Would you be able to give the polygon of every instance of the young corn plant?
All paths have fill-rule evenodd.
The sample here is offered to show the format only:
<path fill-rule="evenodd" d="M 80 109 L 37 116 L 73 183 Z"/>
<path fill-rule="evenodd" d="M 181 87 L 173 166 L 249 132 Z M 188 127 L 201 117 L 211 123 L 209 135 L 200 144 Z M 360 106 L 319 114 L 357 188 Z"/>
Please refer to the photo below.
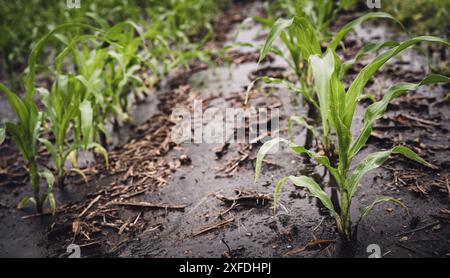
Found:
<path fill-rule="evenodd" d="M 100 142 L 103 147 L 107 148 L 107 140 L 108 134 L 105 125 L 108 119 L 108 109 L 109 101 L 107 97 L 104 93 L 105 86 L 105 82 L 102 76 L 108 55 L 107 53 L 108 49 L 106 48 L 93 49 L 85 48 L 81 50 L 77 48 L 68 46 L 71 50 L 77 74 L 75 78 L 85 86 L 79 87 L 80 91 L 83 95 L 80 104 L 80 111 L 83 111 L 79 118 L 74 139 L 86 150 L 91 142 Z M 66 53 L 61 53 L 58 58 L 62 59 Z M 80 138 L 83 134 L 83 139 Z"/>
<path fill-rule="evenodd" d="M 73 167 L 69 170 L 80 174 L 87 183 L 87 177 L 78 169 L 77 165 L 78 149 L 83 148 L 84 150 L 93 149 L 103 154 L 106 163 L 108 163 L 108 157 L 106 151 L 97 143 L 93 141 L 94 128 L 94 113 L 98 113 L 93 108 L 89 98 L 86 98 L 86 91 L 84 85 L 72 74 L 67 75 L 58 75 L 50 91 L 42 88 L 39 90 L 41 94 L 41 100 L 45 107 L 44 114 L 51 132 L 54 138 L 54 143 L 44 137 L 38 140 L 45 145 L 52 158 L 57 174 L 56 181 L 56 185 L 63 186 L 65 177 L 67 173 L 65 165 L 66 161 L 70 159 Z"/>
<path fill-rule="evenodd" d="M 40 195 L 39 180 L 39 170 L 37 158 L 37 141 L 40 129 L 42 115 L 38 110 L 36 105 L 32 99 L 28 98 L 24 100 L 19 97 L 0 82 L 0 90 L 6 94 L 9 103 L 18 118 L 16 123 L 9 122 L 5 123 L 6 132 L 10 135 L 12 139 L 15 143 L 26 162 L 29 173 L 29 176 L 33 193 L 33 197 L 27 198 L 20 202 L 20 206 L 25 205 L 28 201 L 35 202 L 38 212 L 42 212 L 42 208 L 46 197 Z M 3 128 L 2 134 L 3 140 L 5 135 L 5 131 Z"/>
<path fill-rule="evenodd" d="M 255 175 L 256 182 L 261 172 L 261 164 L 266 154 L 275 146 L 280 143 L 286 143 L 294 153 L 309 156 L 327 169 L 337 185 L 336 188 L 339 194 L 339 204 L 334 204 L 329 196 L 316 181 L 306 176 L 288 176 L 280 180 L 274 191 L 274 205 L 275 209 L 280 187 L 287 179 L 295 185 L 306 189 L 324 205 L 335 219 L 338 230 L 346 239 L 351 239 L 356 233 L 356 228 L 360 220 L 369 213 L 375 205 L 388 201 L 395 202 L 404 206 L 400 201 L 390 197 L 377 197 L 372 204 L 362 210 L 360 218 L 353 229 L 349 213 L 351 204 L 363 176 L 368 172 L 379 167 L 388 159 L 391 154 L 399 154 L 433 169 L 435 167 L 420 157 L 410 149 L 404 146 L 396 146 L 391 149 L 370 154 L 365 157 L 350 170 L 354 158 L 366 144 L 376 120 L 382 117 L 390 101 L 408 91 L 414 90 L 423 85 L 438 83 L 450 83 L 450 78 L 440 75 L 429 75 L 417 84 L 411 83 L 400 83 L 393 86 L 389 89 L 381 100 L 372 104 L 365 110 L 363 128 L 356 134 L 352 134 L 351 129 L 357 104 L 367 83 L 377 70 L 390 59 L 414 44 L 422 42 L 438 42 L 449 46 L 448 42 L 436 37 L 425 36 L 409 39 L 382 53 L 360 71 L 346 91 L 343 81 L 344 65 L 336 54 L 333 47 L 329 47 L 324 55 L 314 54 L 309 57 L 315 83 L 322 95 L 320 106 L 325 112 L 323 120 L 336 133 L 338 152 L 338 160 L 336 166 L 328 156 L 320 155 L 290 141 L 281 138 L 277 138 L 267 142 L 261 147 L 257 155 Z"/>
<path fill-rule="evenodd" d="M 317 85 L 318 83 L 314 86 L 312 77 L 314 69 L 310 65 L 309 57 L 313 55 L 318 55 L 322 54 L 322 45 L 327 44 L 330 49 L 334 50 L 339 46 L 346 35 L 350 32 L 358 25 L 367 20 L 372 19 L 384 18 L 392 20 L 400 25 L 404 29 L 400 22 L 387 13 L 381 12 L 373 12 L 362 16 L 346 24 L 328 41 L 324 39 L 329 37 L 322 34 L 326 31 L 319 29 L 308 17 L 295 16 L 288 20 L 280 18 L 273 25 L 260 52 L 260 57 L 258 63 L 265 59 L 270 51 L 280 56 L 286 61 L 297 76 L 298 84 L 293 84 L 289 81 L 275 78 L 264 77 L 260 78 L 267 83 L 279 83 L 286 84 L 291 91 L 301 94 L 308 104 L 308 117 L 322 124 L 320 141 L 325 152 L 330 154 L 334 152 L 334 148 L 331 143 L 330 129 L 326 121 L 327 110 L 321 107 L 322 103 L 326 100 L 323 88 Z M 366 54 L 387 46 L 395 45 L 395 42 L 388 42 L 378 44 L 371 44 L 362 49 L 355 59 L 346 63 L 345 69 L 350 68 L 354 62 L 358 60 Z M 274 41 L 279 38 L 288 51 L 289 56 L 284 55 L 283 51 L 272 47 Z M 306 145 L 311 148 L 312 130 L 308 129 Z M 304 123 L 307 121 L 301 116 L 296 116 L 291 119 L 297 122 Z"/>
<path fill-rule="evenodd" d="M 108 102 L 101 92 L 104 87 L 101 75 L 107 56 L 107 49 L 91 49 L 82 42 L 98 43 L 100 41 L 107 45 L 117 45 L 102 35 L 82 35 L 67 41 L 67 45 L 56 58 L 55 65 L 55 80 L 50 91 L 44 88 L 39 88 L 42 103 L 44 104 L 46 124 L 54 139 L 54 143 L 44 137 L 39 140 L 44 144 L 51 155 L 57 175 L 56 184 L 60 186 L 64 186 L 64 180 L 67 173 L 66 163 L 69 159 L 72 165 L 70 171 L 80 174 L 87 183 L 87 178 L 78 167 L 78 153 L 81 148 L 85 151 L 93 150 L 103 156 L 108 167 L 108 156 L 105 148 L 97 143 L 101 138 L 100 134 L 106 134 L 104 124 L 106 120 L 105 107 Z M 63 63 L 70 53 L 73 54 L 70 61 L 75 61 L 76 69 L 79 74 L 70 73 L 62 74 Z M 82 46 L 82 50 L 77 49 Z"/>
<path fill-rule="evenodd" d="M 142 46 L 145 50 L 144 55 L 150 54 L 144 43 L 144 35 L 140 27 L 132 22 L 128 21 L 115 25 L 106 32 L 107 37 L 118 43 L 107 51 L 107 57 L 102 77 L 105 82 L 105 86 L 104 91 L 109 101 L 107 108 L 108 112 L 112 113 L 114 117 L 114 122 L 116 129 L 122 123 L 130 120 L 128 112 L 130 95 L 133 94 L 137 87 L 141 86 L 144 83 L 137 73 L 142 67 L 142 62 L 145 57 L 139 55 L 139 47 Z M 136 37 L 135 33 L 139 34 Z"/>

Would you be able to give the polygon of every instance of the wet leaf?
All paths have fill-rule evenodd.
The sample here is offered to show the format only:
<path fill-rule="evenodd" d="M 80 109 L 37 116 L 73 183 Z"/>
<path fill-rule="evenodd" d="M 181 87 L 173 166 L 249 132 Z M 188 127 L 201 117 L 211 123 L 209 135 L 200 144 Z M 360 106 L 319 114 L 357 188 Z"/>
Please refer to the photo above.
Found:
<path fill-rule="evenodd" d="M 408 158 L 429 167 L 436 167 L 427 162 L 410 149 L 404 146 L 397 146 L 389 150 L 377 152 L 368 155 L 362 160 L 358 163 L 356 167 L 353 171 L 347 182 L 347 186 L 350 198 L 353 197 L 356 192 L 358 184 L 361 179 L 366 173 L 379 167 L 383 164 L 392 153 L 401 154 Z"/>
<path fill-rule="evenodd" d="M 403 25 L 403 24 L 391 15 L 387 13 L 383 12 L 371 12 L 373 13 L 368 13 L 348 23 L 337 32 L 334 36 L 331 42 L 329 43 L 328 48 L 333 49 L 331 50 L 336 50 L 337 47 L 341 42 L 345 36 L 357 26 L 361 24 L 363 22 L 370 19 L 384 18 L 392 20 L 398 24 L 403 30 L 407 32 L 406 28 Z"/>
<path fill-rule="evenodd" d="M 346 94 L 346 110 L 343 118 L 344 122 L 347 126 L 351 126 L 356 105 L 361 95 L 364 88 L 369 80 L 371 79 L 378 69 L 393 57 L 394 57 L 406 49 L 415 44 L 423 42 L 434 42 L 441 43 L 448 46 L 450 45 L 446 40 L 437 37 L 429 36 L 422 36 L 407 40 L 403 42 L 397 46 L 383 53 L 378 56 L 370 63 L 366 66 L 359 72 L 357 76 L 351 84 Z"/>
<path fill-rule="evenodd" d="M 384 96 L 382 100 L 378 102 L 372 104 L 365 110 L 364 114 L 364 118 L 363 127 L 360 132 L 357 138 L 352 142 L 348 155 L 351 158 L 355 156 L 365 144 L 370 136 L 371 131 L 372 133 L 373 126 L 376 120 L 382 117 L 390 101 L 408 91 L 412 90 L 416 90 L 419 86 L 432 84 L 437 83 L 450 83 L 450 78 L 444 76 L 438 75 L 429 75 L 424 79 L 420 82 L 416 84 L 410 83 L 402 83 L 392 86 Z"/>
<path fill-rule="evenodd" d="M 260 57 L 258 63 L 259 64 L 267 55 L 273 43 L 276 39 L 280 37 L 281 32 L 282 32 L 287 28 L 292 25 L 294 19 L 287 20 L 280 18 L 273 25 L 271 30 L 267 37 L 264 45 L 260 52 Z"/>

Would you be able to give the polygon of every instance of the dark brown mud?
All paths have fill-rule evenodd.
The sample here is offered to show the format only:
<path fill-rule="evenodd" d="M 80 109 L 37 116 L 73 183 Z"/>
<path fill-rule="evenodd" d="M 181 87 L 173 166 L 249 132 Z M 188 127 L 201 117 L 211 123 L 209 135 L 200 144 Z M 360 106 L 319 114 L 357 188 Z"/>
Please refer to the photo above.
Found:
<path fill-rule="evenodd" d="M 373 201 L 376 196 L 383 195 L 399 198 L 409 207 L 409 215 L 398 205 L 385 204 L 375 208 L 359 225 L 357 240 L 351 244 L 342 241 L 335 229 L 334 221 L 318 202 L 304 191 L 286 183 L 279 196 L 280 204 L 275 215 L 271 207 L 272 193 L 277 182 L 286 175 L 309 175 L 326 185 L 328 180 L 324 169 L 283 148 L 264 162 L 261 179 L 254 184 L 254 160 L 261 143 L 223 144 L 176 144 L 164 138 L 172 125 L 166 121 L 175 107 L 191 107 L 194 100 L 201 100 L 204 109 L 215 107 L 221 109 L 243 107 L 246 88 L 253 78 L 260 73 L 289 77 L 285 63 L 278 58 L 257 67 L 255 59 L 242 58 L 242 62 L 187 74 L 186 82 L 177 83 L 182 77 L 168 80 L 157 94 L 149 96 L 144 104 L 137 106 L 134 115 L 137 125 L 121 129 L 115 139 L 118 144 L 112 151 L 112 170 L 106 171 L 102 165 L 91 165 L 90 184 L 87 188 L 77 177 L 71 177 L 64 190 L 56 190 L 58 203 L 62 210 L 51 228 L 52 219 L 48 216 L 31 216 L 34 212 L 31 207 L 21 211 L 14 209 L 17 202 L 30 192 L 21 162 L 10 141 L 1 150 L 0 179 L 0 257 L 67 257 L 66 248 L 72 242 L 81 245 L 82 256 L 146 257 L 369 257 L 368 245 L 378 244 L 384 257 L 446 257 L 450 252 L 449 202 L 450 198 L 450 103 L 441 101 L 448 89 L 437 86 L 425 87 L 401 97 L 388 107 L 388 113 L 378 122 L 368 145 L 355 160 L 359 160 L 367 154 L 399 144 L 407 144 L 440 169 L 433 171 L 395 156 L 383 167 L 369 173 L 362 182 L 351 209 L 352 219 L 358 219 L 360 209 Z M 367 90 L 378 99 L 395 82 L 420 80 L 425 74 L 425 61 L 414 50 L 408 50 L 404 55 L 384 66 Z M 307 114 L 300 98 L 280 86 L 268 90 L 259 89 L 250 95 L 250 105 L 257 107 L 280 107 L 280 136 L 286 137 L 287 120 L 290 115 Z M 355 45 L 347 50 L 354 53 L 366 41 L 391 39 L 386 34 L 397 34 L 393 26 L 367 24 L 347 40 Z M 251 24 L 235 28 L 225 37 L 229 41 L 262 43 L 258 25 Z M 259 13 L 259 3 L 234 9 L 235 19 Z M 362 101 L 353 127 L 355 132 L 361 127 L 362 111 L 370 102 Z M 303 143 L 306 132 L 299 126 L 293 128 L 296 142 Z M 240 57 L 250 57 L 256 49 L 240 47 Z M 141 182 L 147 170 L 152 178 Z M 74 223 L 82 228 L 74 232 Z M 142 204 L 162 205 L 151 208 Z M 356 68 L 368 62 L 366 58 Z M 235 198 L 236 203 L 226 201 Z"/>

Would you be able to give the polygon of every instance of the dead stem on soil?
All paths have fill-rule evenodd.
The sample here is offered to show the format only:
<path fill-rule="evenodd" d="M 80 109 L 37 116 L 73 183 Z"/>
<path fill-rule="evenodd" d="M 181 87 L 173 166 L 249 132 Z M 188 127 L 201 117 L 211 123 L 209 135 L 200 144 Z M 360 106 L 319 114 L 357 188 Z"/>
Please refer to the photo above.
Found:
<path fill-rule="evenodd" d="M 321 249 L 328 247 L 331 243 L 332 244 L 336 242 L 336 240 L 310 240 L 305 246 L 298 248 L 296 248 L 285 253 L 283 256 L 287 256 L 297 254 L 302 252 L 307 251 L 315 250 L 320 248 Z"/>
<path fill-rule="evenodd" d="M 192 233 L 192 237 L 195 237 L 206 233 L 216 229 L 220 228 L 229 224 L 233 223 L 235 220 L 234 218 L 230 218 L 228 219 L 214 223 L 203 228 L 199 231 L 193 234 Z"/>

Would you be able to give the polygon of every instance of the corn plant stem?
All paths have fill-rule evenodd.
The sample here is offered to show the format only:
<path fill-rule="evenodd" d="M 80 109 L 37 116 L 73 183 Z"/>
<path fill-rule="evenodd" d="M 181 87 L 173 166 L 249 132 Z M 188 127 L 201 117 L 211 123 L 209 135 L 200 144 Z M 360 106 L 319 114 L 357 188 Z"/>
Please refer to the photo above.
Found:
<path fill-rule="evenodd" d="M 329 183 L 329 187 L 332 189 L 331 194 L 331 200 L 335 209 L 336 213 L 340 214 L 341 210 L 340 201 L 340 187 L 333 175 L 328 171 L 329 175 L 329 179 L 330 179 Z"/>
<path fill-rule="evenodd" d="M 41 198 L 40 193 L 39 182 L 39 178 L 37 162 L 33 159 L 29 164 L 29 171 L 30 179 L 32 187 L 33 194 L 36 204 L 36 208 L 38 212 L 38 213 L 42 213 L 43 207 L 43 201 Z"/>
<path fill-rule="evenodd" d="M 59 145 L 58 148 L 58 155 L 59 157 L 57 167 L 57 180 L 56 184 L 60 187 L 62 187 L 64 184 L 64 179 L 65 173 L 64 166 L 65 158 L 64 149 L 62 145 Z M 61 142 L 60 142 L 61 144 L 63 143 Z"/>
<path fill-rule="evenodd" d="M 312 130 L 308 129 L 306 129 L 305 143 L 305 147 L 308 149 L 310 149 L 312 148 L 312 144 L 314 137 Z M 307 116 L 309 119 L 313 119 L 314 122 L 318 121 L 317 120 L 317 111 L 313 105 L 310 105 L 308 101 L 308 108 Z"/>
<path fill-rule="evenodd" d="M 343 234 L 346 239 L 350 239 L 351 238 L 350 227 L 351 223 L 350 218 L 350 214 L 349 212 L 351 201 L 346 190 L 344 190 L 340 192 L 340 206 L 341 210 L 340 212 L 342 224 Z"/>
<path fill-rule="evenodd" d="M 58 171 L 56 184 L 57 184 L 58 187 L 64 187 L 65 183 L 65 173 L 64 169 L 59 169 Z"/>

